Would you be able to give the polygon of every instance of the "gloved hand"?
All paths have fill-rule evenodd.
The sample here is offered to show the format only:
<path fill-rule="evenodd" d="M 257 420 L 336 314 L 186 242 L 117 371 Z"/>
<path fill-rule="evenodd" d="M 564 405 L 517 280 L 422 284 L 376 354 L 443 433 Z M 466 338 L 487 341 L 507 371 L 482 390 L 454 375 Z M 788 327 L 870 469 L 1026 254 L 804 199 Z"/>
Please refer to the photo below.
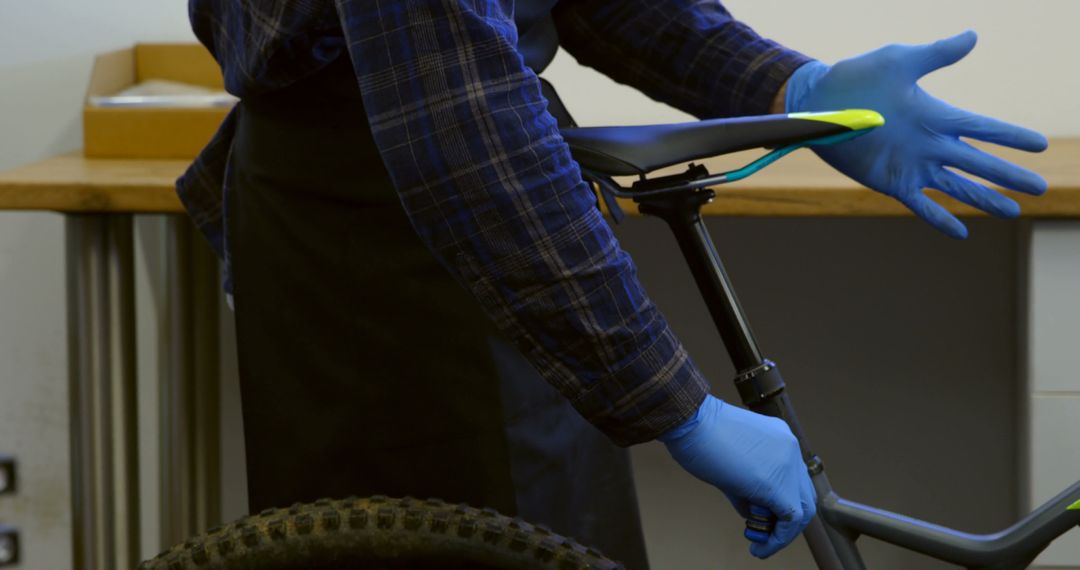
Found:
<path fill-rule="evenodd" d="M 815 148 L 817 154 L 836 169 L 868 187 L 897 199 L 920 217 L 951 237 L 964 239 L 968 229 L 948 211 L 923 194 L 923 188 L 934 188 L 978 209 L 1003 218 L 1017 217 L 1020 211 L 1018 203 L 980 183 L 945 169 L 949 166 L 1016 191 L 1037 195 L 1044 193 L 1048 185 L 1039 175 L 979 150 L 958 138 L 966 137 L 1036 153 L 1047 148 L 1047 138 L 1036 132 L 959 109 L 927 94 L 916 83 L 922 76 L 962 60 L 974 47 L 978 37 L 971 31 L 927 45 L 891 45 L 829 66 L 816 61 L 800 67 L 789 79 L 785 104 L 787 112 L 839 110 L 849 108 L 873 109 L 885 116 L 885 125 L 862 137 L 843 143 Z"/>
<path fill-rule="evenodd" d="M 778 520 L 767 542 L 750 544 L 750 553 L 763 559 L 780 550 L 797 537 L 816 514 L 816 497 L 796 439 L 785 422 L 779 419 L 757 414 L 729 404 L 709 395 L 694 416 L 682 425 L 659 437 L 675 460 L 691 474 L 723 491 L 738 512 L 746 519 L 750 516 L 749 505 L 754 504 L 771 510 Z"/>

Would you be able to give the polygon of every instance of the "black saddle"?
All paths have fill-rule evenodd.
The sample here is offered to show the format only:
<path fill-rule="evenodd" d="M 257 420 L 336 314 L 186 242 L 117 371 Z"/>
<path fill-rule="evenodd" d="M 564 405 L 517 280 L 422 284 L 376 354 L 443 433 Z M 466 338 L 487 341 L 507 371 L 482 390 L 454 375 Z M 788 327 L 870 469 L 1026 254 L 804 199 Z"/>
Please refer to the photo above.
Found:
<path fill-rule="evenodd" d="M 575 159 L 585 169 L 609 175 L 641 175 L 667 166 L 754 148 L 774 148 L 837 136 L 859 130 L 858 117 L 852 117 L 853 110 L 834 113 L 777 115 L 716 119 L 685 123 L 633 126 L 563 128 L 561 132 Z"/>
<path fill-rule="evenodd" d="M 575 160 L 586 170 L 607 176 L 642 175 L 667 166 L 754 148 L 776 148 L 832 139 L 861 132 L 882 125 L 884 121 L 877 112 L 865 110 L 850 110 L 820 113 L 805 113 L 714 119 L 683 123 L 637 126 L 577 127 L 551 85 L 542 79 L 543 92 L 549 103 L 549 109 L 559 122 L 561 134 L 569 146 Z"/>

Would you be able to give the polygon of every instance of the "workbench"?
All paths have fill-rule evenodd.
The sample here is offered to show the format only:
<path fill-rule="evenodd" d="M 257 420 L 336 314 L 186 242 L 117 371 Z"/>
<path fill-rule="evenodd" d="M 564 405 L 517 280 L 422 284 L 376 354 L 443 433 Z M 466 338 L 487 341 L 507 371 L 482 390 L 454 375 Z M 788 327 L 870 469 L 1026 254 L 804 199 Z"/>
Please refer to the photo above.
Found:
<path fill-rule="evenodd" d="M 135 311 L 133 277 L 133 215 L 168 214 L 168 312 L 166 370 L 162 383 L 162 448 L 163 540 L 178 540 L 215 519 L 220 490 L 215 478 L 218 433 L 216 429 L 217 287 L 216 263 L 186 217 L 173 185 L 190 161 L 94 159 L 71 153 L 0 173 L 0 210 L 54 211 L 66 216 L 73 503 L 76 568 L 134 567 L 139 555 L 137 434 L 135 387 Z M 1059 139 L 1042 155 L 995 149 L 995 153 L 1043 174 L 1051 190 L 1040 198 L 1011 194 L 1020 203 L 1024 217 L 1034 219 L 1030 247 L 1028 306 L 1026 412 L 1030 416 L 1028 493 L 1037 501 L 1067 485 L 1037 473 L 1042 454 L 1055 452 L 1039 422 L 1037 400 L 1059 400 L 1080 393 L 1080 364 L 1068 346 L 1080 339 L 1080 300 L 1075 307 L 1048 306 L 1039 298 L 1056 298 L 1080 289 L 1080 240 L 1080 223 L 1049 222 L 1080 218 L 1080 139 Z M 808 151 L 799 151 L 746 181 L 717 189 L 717 198 L 703 210 L 706 215 L 764 217 L 886 217 L 911 215 L 896 201 L 865 189 L 831 170 Z M 713 173 L 742 165 L 758 153 L 749 152 L 703 161 Z M 950 210 L 962 216 L 984 215 L 937 193 L 931 194 Z M 1080 432 L 1080 413 L 1065 427 L 1057 419 L 1052 431 Z M 1069 458 L 1067 478 L 1080 471 L 1079 451 Z M 632 204 L 623 204 L 628 214 L 636 211 Z M 1044 219 L 1046 235 L 1039 234 Z"/>

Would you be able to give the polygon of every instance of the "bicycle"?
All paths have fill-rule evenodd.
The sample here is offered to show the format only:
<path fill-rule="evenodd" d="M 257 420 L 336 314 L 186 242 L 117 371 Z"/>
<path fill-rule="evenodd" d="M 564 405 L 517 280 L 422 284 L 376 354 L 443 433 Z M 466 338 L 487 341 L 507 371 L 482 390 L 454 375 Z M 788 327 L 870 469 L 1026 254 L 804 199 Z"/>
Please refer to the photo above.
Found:
<path fill-rule="evenodd" d="M 563 131 L 586 178 L 599 186 L 609 209 L 617 212 L 615 197 L 633 199 L 641 213 L 662 218 L 673 232 L 737 371 L 734 383 L 744 404 L 753 411 L 783 419 L 798 439 L 818 497 L 818 515 L 803 533 L 820 569 L 857 570 L 866 568 L 855 542 L 862 534 L 966 568 L 988 570 L 1024 568 L 1054 539 L 1080 524 L 1080 480 L 1003 532 L 981 535 L 968 534 L 840 498 L 829 483 L 823 461 L 814 454 L 797 418 L 776 363 L 764 358 L 700 215 L 701 207 L 715 198 L 713 187 L 746 178 L 798 148 L 842 142 L 862 135 L 885 123 L 874 111 L 850 110 L 846 111 L 691 123 L 679 126 L 570 128 Z M 645 175 L 658 169 L 711 156 L 760 147 L 773 147 L 772 151 L 740 169 L 713 175 L 703 166 L 691 164 L 684 173 L 649 179 Z M 771 520 L 760 510 L 747 523 L 747 538 L 758 540 L 770 530 Z M 621 187 L 611 176 L 636 175 L 640 178 L 629 188 Z"/>
<path fill-rule="evenodd" d="M 706 120 L 692 123 L 625 127 L 576 127 L 549 84 L 544 83 L 545 95 L 584 178 L 595 186 L 610 215 L 617 221 L 623 216 L 616 198 L 632 199 L 642 214 L 658 217 L 667 223 L 676 238 L 736 370 L 735 385 L 744 405 L 753 411 L 783 419 L 798 439 L 818 497 L 818 515 L 804 533 L 818 568 L 825 570 L 861 570 L 866 568 L 855 541 L 863 535 L 971 569 L 1000 570 L 1024 568 L 1056 538 L 1080 524 L 1080 480 L 1003 532 L 981 535 L 965 533 L 843 499 L 831 488 L 822 459 L 814 454 L 798 420 L 777 365 L 764 357 L 701 216 L 701 208 L 716 197 L 714 187 L 747 178 L 797 149 L 848 141 L 884 124 L 884 119 L 875 111 L 859 110 Z M 198 568 L 315 568 L 322 563 L 337 568 L 390 567 L 619 568 L 617 563 L 547 529 L 489 512 L 436 500 L 371 498 L 325 501 L 259 513 L 176 546 L 141 566 L 148 570 Z M 690 161 L 756 148 L 768 148 L 769 152 L 741 168 L 716 174 Z M 774 522 L 768 513 L 757 510 L 747 523 L 746 538 L 760 541 Z M 658 169 L 690 162 L 684 173 L 649 178 Z M 615 181 L 616 176 L 638 176 L 628 188 Z"/>

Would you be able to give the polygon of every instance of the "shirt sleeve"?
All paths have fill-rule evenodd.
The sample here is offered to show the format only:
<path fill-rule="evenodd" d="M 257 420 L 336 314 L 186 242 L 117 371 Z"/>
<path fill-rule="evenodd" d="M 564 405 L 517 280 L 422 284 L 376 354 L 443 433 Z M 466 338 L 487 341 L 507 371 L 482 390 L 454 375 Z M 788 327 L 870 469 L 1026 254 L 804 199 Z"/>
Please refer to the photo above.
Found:
<path fill-rule="evenodd" d="M 455 0 L 338 0 L 337 6 L 375 140 L 406 211 L 421 238 L 455 277 L 475 295 L 499 329 L 509 336 L 547 380 L 560 390 L 583 416 L 623 446 L 652 439 L 692 416 L 708 390 L 707 383 L 638 281 L 632 260 L 616 241 L 546 107 L 537 78 L 516 51 L 517 35 L 510 2 Z"/>
<path fill-rule="evenodd" d="M 718 0 L 563 0 L 555 8 L 554 15 L 561 45 L 582 64 L 592 67 L 619 82 L 633 86 L 651 97 L 702 118 L 767 114 L 776 94 L 794 71 L 812 59 L 760 36 L 740 21 L 736 21 Z"/>

